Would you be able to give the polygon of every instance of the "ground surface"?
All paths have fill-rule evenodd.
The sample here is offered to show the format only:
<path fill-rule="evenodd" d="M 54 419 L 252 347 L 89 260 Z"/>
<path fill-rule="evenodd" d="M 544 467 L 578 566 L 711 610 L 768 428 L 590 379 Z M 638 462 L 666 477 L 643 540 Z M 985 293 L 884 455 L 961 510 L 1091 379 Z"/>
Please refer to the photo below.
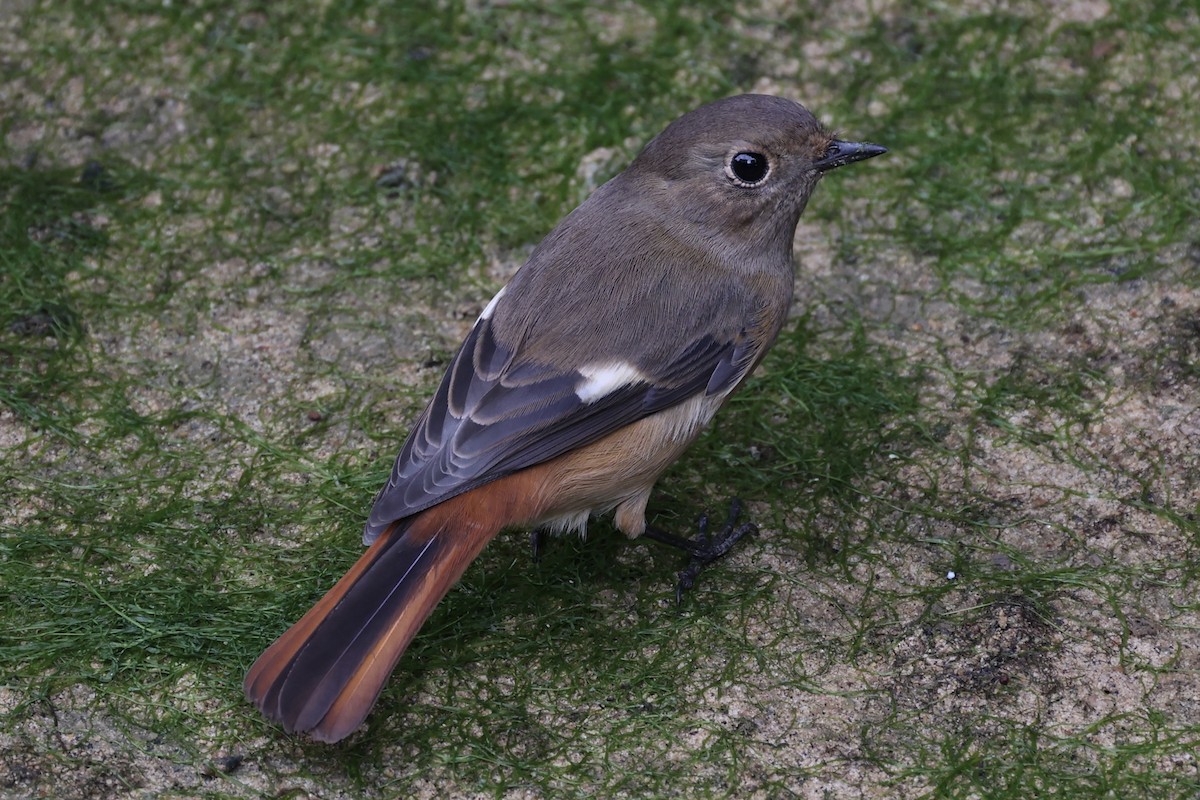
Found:
<path fill-rule="evenodd" d="M 1200 179 L 1200 23 L 1193 3 L 745 4 L 300 3 L 3 2 L 0 20 L 0 797 L 452 797 L 1159 798 L 1200 796 Z M 589 542 L 555 541 L 537 565 L 517 533 L 497 540 L 428 622 L 363 730 L 336 748 L 288 738 L 241 700 L 242 672 L 356 557 L 361 520 L 408 426 L 470 321 L 546 230 L 674 116 L 707 100 L 746 89 L 799 98 L 845 134 L 889 145 L 891 154 L 830 176 L 819 189 L 797 233 L 797 318 L 757 377 L 651 499 L 656 524 L 679 532 L 738 494 L 761 526 L 676 609 L 671 590 L 679 559 L 595 525 Z"/>

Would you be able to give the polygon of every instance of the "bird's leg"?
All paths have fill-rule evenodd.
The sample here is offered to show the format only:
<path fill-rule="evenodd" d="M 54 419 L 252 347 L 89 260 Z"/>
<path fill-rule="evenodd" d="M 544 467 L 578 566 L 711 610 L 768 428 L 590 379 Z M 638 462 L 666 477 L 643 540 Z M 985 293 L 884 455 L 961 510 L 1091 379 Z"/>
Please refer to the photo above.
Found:
<path fill-rule="evenodd" d="M 537 528 L 529 533 L 532 555 L 532 559 L 535 564 L 540 562 L 547 535 L 547 531 L 543 528 Z"/>
<path fill-rule="evenodd" d="M 707 513 L 701 516 L 698 524 L 699 534 L 691 539 L 686 539 L 648 527 L 643 535 L 655 541 L 681 549 L 690 554 L 691 558 L 687 566 L 680 573 L 676 593 L 677 603 L 681 602 L 683 593 L 693 587 L 696 578 L 704 567 L 728 553 L 735 543 L 745 535 L 757 531 L 757 526 L 752 523 L 736 524 L 742 510 L 741 503 L 736 498 L 731 501 L 728 517 L 722 529 L 714 535 L 709 534 Z"/>

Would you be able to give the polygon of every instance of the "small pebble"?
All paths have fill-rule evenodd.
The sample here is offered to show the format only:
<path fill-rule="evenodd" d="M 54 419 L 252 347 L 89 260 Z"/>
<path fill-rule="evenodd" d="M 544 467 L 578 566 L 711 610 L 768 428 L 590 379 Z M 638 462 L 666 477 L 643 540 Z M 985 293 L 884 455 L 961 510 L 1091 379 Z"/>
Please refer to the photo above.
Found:
<path fill-rule="evenodd" d="M 217 759 L 217 765 L 225 774 L 231 774 L 239 768 L 244 760 L 244 756 L 238 754 L 234 754 Z"/>

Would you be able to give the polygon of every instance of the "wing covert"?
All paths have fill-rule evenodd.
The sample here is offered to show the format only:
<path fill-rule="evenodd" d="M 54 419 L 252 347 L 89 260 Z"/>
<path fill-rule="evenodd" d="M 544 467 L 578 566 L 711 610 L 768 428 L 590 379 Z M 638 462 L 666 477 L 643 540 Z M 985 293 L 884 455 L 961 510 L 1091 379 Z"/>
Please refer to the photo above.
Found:
<path fill-rule="evenodd" d="M 755 349 L 744 334 L 735 341 L 720 342 L 708 334 L 688 341 L 668 362 L 657 366 L 645 379 L 618 386 L 588 403 L 578 393 L 586 378 L 579 370 L 564 371 L 545 364 L 518 360 L 517 354 L 496 339 L 490 317 L 478 321 L 459 349 L 431 402 L 418 420 L 395 462 L 390 478 L 375 500 L 363 537 L 369 543 L 389 524 L 489 481 L 551 459 L 702 392 L 712 395 L 728 392 L 745 373 L 753 359 Z"/>

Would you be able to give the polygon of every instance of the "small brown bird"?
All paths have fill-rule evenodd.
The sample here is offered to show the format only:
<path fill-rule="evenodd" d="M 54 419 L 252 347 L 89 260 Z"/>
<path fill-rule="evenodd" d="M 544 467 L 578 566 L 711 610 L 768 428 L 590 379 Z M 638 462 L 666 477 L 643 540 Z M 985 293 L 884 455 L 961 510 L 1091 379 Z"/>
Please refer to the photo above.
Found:
<path fill-rule="evenodd" d="M 364 538 L 369 548 L 330 592 L 262 654 L 245 676 L 245 694 L 268 718 L 327 743 L 343 739 L 363 722 L 400 657 L 428 615 L 492 537 L 505 527 L 583 532 L 590 515 L 614 510 L 616 526 L 632 539 L 644 533 L 686 547 L 694 557 L 682 583 L 686 585 L 703 564 L 722 555 L 746 528 L 734 528 L 736 512 L 718 537 L 688 540 L 646 531 L 645 508 L 655 481 L 707 425 L 721 405 L 761 360 L 783 326 L 794 291 L 792 243 L 799 217 L 824 172 L 887 152 L 882 146 L 837 140 L 801 104 L 773 96 L 743 95 L 720 100 L 684 115 L 651 141 L 627 169 L 600 188 L 551 232 L 506 286 L 487 304 L 410 433 L 368 518 Z"/>

